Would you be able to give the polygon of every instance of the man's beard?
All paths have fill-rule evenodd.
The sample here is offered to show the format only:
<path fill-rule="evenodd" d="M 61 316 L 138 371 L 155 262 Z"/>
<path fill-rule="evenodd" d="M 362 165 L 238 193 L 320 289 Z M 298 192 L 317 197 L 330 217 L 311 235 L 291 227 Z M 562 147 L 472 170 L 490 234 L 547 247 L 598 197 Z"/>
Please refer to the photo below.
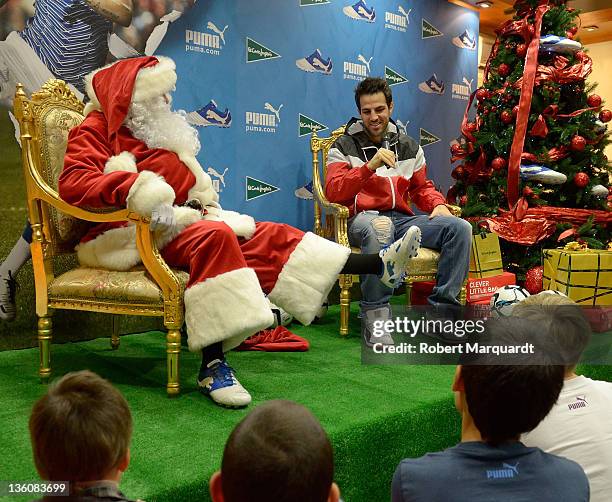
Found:
<path fill-rule="evenodd" d="M 161 96 L 144 102 L 132 103 L 124 123 L 130 130 L 135 138 L 141 140 L 150 148 L 157 148 L 169 150 L 180 154 L 185 153 L 196 156 L 200 149 L 200 144 L 197 131 L 186 120 L 185 111 L 171 112 L 171 105 Z"/>

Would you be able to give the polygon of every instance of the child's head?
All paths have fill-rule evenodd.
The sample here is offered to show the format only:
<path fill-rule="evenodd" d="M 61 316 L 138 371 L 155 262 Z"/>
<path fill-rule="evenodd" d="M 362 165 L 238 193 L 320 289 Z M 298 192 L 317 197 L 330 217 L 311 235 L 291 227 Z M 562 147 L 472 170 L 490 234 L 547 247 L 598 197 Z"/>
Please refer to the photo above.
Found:
<path fill-rule="evenodd" d="M 533 342 L 535 348 L 534 355 L 501 356 L 490 354 L 458 367 L 453 385 L 456 395 L 456 404 L 461 414 L 468 412 L 483 440 L 492 445 L 498 445 L 504 442 L 518 440 L 521 434 L 533 430 L 548 413 L 556 401 L 563 385 L 564 367 L 553 363 L 555 355 L 549 355 L 551 347 L 539 323 L 512 317 L 507 317 L 502 319 L 490 321 L 487 325 L 488 334 L 496 344 L 520 347 Z"/>
<path fill-rule="evenodd" d="M 89 371 L 79 371 L 66 375 L 50 386 L 48 392 L 35 403 L 29 421 L 29 426 L 35 465 L 41 477 L 47 480 L 63 480 L 77 483 L 100 480 L 124 471 L 129 463 L 129 447 L 132 430 L 132 418 L 126 399 L 108 381 Z"/>
<path fill-rule="evenodd" d="M 339 492 L 333 480 L 333 451 L 327 435 L 314 415 L 302 405 L 289 401 L 276 400 L 267 402 L 257 407 L 240 422 L 229 436 L 224 450 L 221 471 L 214 474 L 210 482 L 211 494 L 214 502 L 255 502 L 264 501 L 287 502 L 299 500 L 306 502 L 322 502 L 338 499 Z"/>
<path fill-rule="evenodd" d="M 531 296 L 516 304 L 512 315 L 543 325 L 558 346 L 560 358 L 565 365 L 567 371 L 573 371 L 581 356 L 588 344 L 591 336 L 591 328 L 582 311 L 581 307 L 564 295 L 552 294 L 547 291 Z"/>

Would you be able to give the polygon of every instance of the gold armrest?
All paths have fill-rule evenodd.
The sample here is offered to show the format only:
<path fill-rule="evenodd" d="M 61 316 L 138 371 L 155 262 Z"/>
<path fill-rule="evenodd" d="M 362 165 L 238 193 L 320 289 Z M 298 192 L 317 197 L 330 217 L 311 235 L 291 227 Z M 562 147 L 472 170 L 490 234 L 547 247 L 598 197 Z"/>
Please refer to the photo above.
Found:
<path fill-rule="evenodd" d="M 445 204 L 446 206 L 453 215 L 457 217 L 461 217 L 462 213 L 462 211 L 460 207 L 455 205 L 447 204 Z"/>

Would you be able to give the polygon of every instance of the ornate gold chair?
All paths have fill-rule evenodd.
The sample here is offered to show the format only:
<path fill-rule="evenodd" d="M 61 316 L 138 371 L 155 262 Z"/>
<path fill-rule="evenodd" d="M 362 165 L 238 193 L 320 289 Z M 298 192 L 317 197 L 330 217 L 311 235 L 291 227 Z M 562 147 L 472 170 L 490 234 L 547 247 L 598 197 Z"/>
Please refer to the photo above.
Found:
<path fill-rule="evenodd" d="M 170 269 L 162 259 L 152 238 L 147 219 L 125 209 L 94 212 L 71 206 L 61 199 L 57 191 L 57 181 L 62 169 L 69 130 L 83 121 L 83 106 L 62 80 L 51 79 L 29 99 L 20 84 L 17 88 L 14 105 L 14 112 L 20 126 L 24 175 L 26 185 L 29 220 L 33 230 L 33 240 L 31 246 L 35 285 L 40 357 L 39 375 L 45 381 L 50 375 L 50 344 L 52 337 L 52 309 L 67 309 L 108 313 L 113 315 L 111 345 L 115 350 L 119 345 L 117 315 L 161 316 L 167 331 L 166 343 L 167 361 L 167 391 L 170 396 L 179 394 L 179 356 L 181 348 L 180 331 L 184 317 L 183 294 L 188 274 Z M 74 247 L 92 222 L 107 222 L 126 220 L 136 225 L 137 245 L 144 265 L 127 272 L 78 267 L 56 276 L 55 269 L 62 256 L 74 254 Z"/>
<path fill-rule="evenodd" d="M 344 132 L 344 125 L 332 132 L 329 137 L 319 137 L 314 131 L 310 142 L 312 155 L 313 173 L 314 219 L 314 229 L 315 233 L 352 249 L 353 252 L 359 253 L 361 249 L 350 246 L 348 238 L 348 208 L 339 204 L 329 202 L 325 196 L 323 184 L 327 173 L 326 167 L 328 153 L 332 145 Z M 416 282 L 436 280 L 439 258 L 439 252 L 426 248 L 420 248 L 417 257 L 411 259 L 408 268 L 408 273 L 405 279 L 406 291 L 406 302 L 410 306 L 412 284 Z M 353 284 L 353 276 L 349 274 L 341 274 L 339 278 L 340 294 L 340 334 L 344 336 L 348 335 L 348 331 L 350 308 L 350 290 Z M 457 216 L 461 215 L 460 207 L 450 206 L 451 211 Z M 466 293 L 464 285 L 460 295 L 460 301 L 464 305 Z M 322 163 L 322 176 L 320 169 Z"/>

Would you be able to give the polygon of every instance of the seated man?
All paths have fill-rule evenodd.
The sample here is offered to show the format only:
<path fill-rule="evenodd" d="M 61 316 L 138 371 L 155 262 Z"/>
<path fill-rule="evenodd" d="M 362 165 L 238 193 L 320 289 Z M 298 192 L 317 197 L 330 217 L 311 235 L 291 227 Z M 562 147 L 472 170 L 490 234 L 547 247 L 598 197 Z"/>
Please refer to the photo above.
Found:
<path fill-rule="evenodd" d="M 223 354 L 249 336 L 272 325 L 273 317 L 264 291 L 271 301 L 307 325 L 313 320 L 340 272 L 378 274 L 385 283 L 393 284 L 402 273 L 409 257 L 417 254 L 420 238 L 420 230 L 413 226 L 392 246 L 374 254 L 352 256 L 348 248 L 286 225 L 266 222 L 255 223 L 252 217 L 221 209 L 210 178 L 196 159 L 200 146 L 196 130 L 187 123 L 183 115 L 171 111 L 169 92 L 174 89 L 176 77 L 174 62 L 168 58 L 142 57 L 117 61 L 87 76 L 86 86 L 91 102 L 86 105 L 84 122 L 70 131 L 63 172 L 59 179 L 59 191 L 62 198 L 72 205 L 88 208 L 125 207 L 151 219 L 151 229 L 168 265 L 186 269 L 190 274 L 184 297 L 189 350 L 202 352 L 202 364 L 198 379 L 199 389 L 220 405 L 238 407 L 249 405 L 251 397 L 236 379 Z M 140 261 L 135 238 L 135 226 L 119 222 L 93 226 L 76 249 L 81 265 L 127 271 Z"/>
<path fill-rule="evenodd" d="M 326 434 L 315 416 L 305 406 L 289 401 L 276 400 L 267 402 L 257 407 L 239 423 L 229 436 L 224 450 L 221 469 L 211 476 L 210 491 L 213 502 L 293 502 L 297 501 L 320 502 L 339 502 L 339 488 L 333 481 L 334 468 L 332 447 Z"/>
<path fill-rule="evenodd" d="M 455 394 L 455 404 L 462 418 L 461 443 L 441 452 L 427 454 L 420 458 L 403 460 L 396 469 L 392 484 L 392 502 L 417 501 L 437 502 L 450 500 L 465 501 L 498 500 L 506 502 L 531 500 L 541 502 L 585 502 L 589 500 L 589 488 L 588 481 L 581 467 L 573 461 L 543 452 L 538 448 L 524 446 L 519 440 L 521 434 L 534 429 L 550 410 L 556 401 L 563 384 L 563 367 L 551 364 L 549 354 L 550 342 L 538 343 L 543 331 L 540 324 L 516 318 L 510 317 L 490 322 L 487 327 L 488 334 L 495 341 L 493 345 L 514 345 L 535 344 L 534 356 L 497 356 L 492 353 L 470 364 L 457 367 L 452 387 Z"/>
<path fill-rule="evenodd" d="M 549 453 L 566 457 L 580 464 L 589 479 L 591 491 L 591 501 L 598 502 L 609 501 L 612 493 L 612 383 L 595 380 L 576 374 L 576 364 L 590 339 L 591 329 L 582 312 L 580 307 L 567 297 L 543 292 L 529 297 L 516 305 L 513 311 L 513 315 L 529 321 L 541 323 L 548 327 L 550 335 L 554 337 L 569 357 L 565 369 L 564 384 L 558 400 L 544 420 L 533 430 L 521 436 L 521 440 L 525 445 L 538 447 Z"/>
<path fill-rule="evenodd" d="M 89 371 L 80 371 L 67 374 L 50 386 L 48 392 L 35 403 L 29 421 L 29 427 L 35 466 L 42 479 L 50 481 L 68 482 L 72 501 L 128 501 L 118 488 L 123 473 L 130 463 L 130 445 L 132 430 L 132 416 L 125 398 L 108 381 Z"/>
<path fill-rule="evenodd" d="M 433 183 L 427 179 L 424 154 L 417 142 L 399 131 L 395 123 L 390 118 L 394 108 L 391 90 L 386 81 L 380 78 L 366 78 L 355 88 L 355 100 L 361 119 L 353 118 L 347 124 L 344 135 L 335 142 L 328 154 L 325 193 L 329 200 L 346 206 L 350 209 L 349 238 L 351 245 L 360 247 L 363 253 L 374 253 L 404 234 L 408 226 L 415 225 L 421 229 L 423 246 L 441 251 L 436 286 L 428 300 L 432 304 L 458 304 L 458 296 L 468 272 L 471 241 L 471 225 L 464 220 L 452 216 L 445 204 L 445 197 L 435 190 Z M 367 343 L 372 335 L 372 325 L 375 319 L 390 317 L 389 300 L 393 290 L 373 278 L 364 276 L 361 280 L 362 333 Z M 415 216 L 410 207 L 410 200 L 429 215 Z"/>

